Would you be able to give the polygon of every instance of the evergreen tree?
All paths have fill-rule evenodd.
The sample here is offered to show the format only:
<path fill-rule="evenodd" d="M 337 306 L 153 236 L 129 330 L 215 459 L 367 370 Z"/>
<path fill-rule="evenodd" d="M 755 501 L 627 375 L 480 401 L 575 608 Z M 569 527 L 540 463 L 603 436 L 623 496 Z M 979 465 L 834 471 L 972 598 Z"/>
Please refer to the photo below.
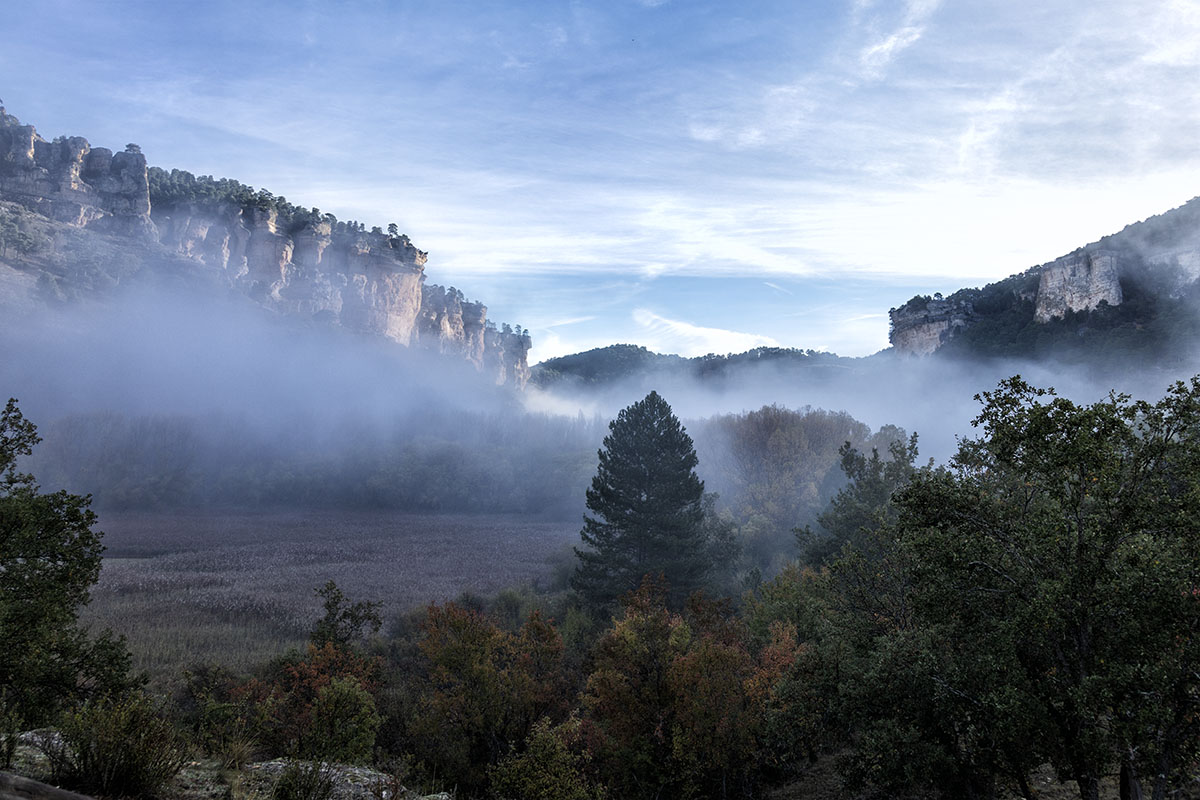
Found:
<path fill-rule="evenodd" d="M 698 462 L 693 443 L 668 403 L 653 390 L 647 397 L 621 411 L 614 421 L 599 453 L 599 467 L 586 496 L 589 511 L 580 537 L 588 549 L 576 549 L 580 562 L 572 581 L 573 588 L 593 607 L 611 607 L 620 596 L 637 588 L 645 575 L 662 573 L 670 587 L 669 603 L 677 609 L 691 592 L 702 586 L 712 569 L 712 555 L 705 529 L 702 499 L 705 486 L 694 471 Z"/>

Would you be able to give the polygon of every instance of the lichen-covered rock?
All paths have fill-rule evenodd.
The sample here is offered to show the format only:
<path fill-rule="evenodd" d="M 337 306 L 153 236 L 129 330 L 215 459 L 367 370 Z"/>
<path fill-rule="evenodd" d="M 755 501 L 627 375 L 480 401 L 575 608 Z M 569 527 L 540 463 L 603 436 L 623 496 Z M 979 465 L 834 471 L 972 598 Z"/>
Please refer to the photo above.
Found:
<path fill-rule="evenodd" d="M 393 800 L 452 800 L 452 795 L 444 792 L 426 795 L 408 789 L 399 783 L 395 777 L 371 768 L 339 764 L 324 763 L 320 765 L 321 770 L 333 780 L 333 800 L 376 800 L 382 796 Z M 285 759 L 274 760 L 247 765 L 246 770 L 251 775 L 263 776 L 273 782 L 295 762 Z M 306 766 L 317 766 L 313 762 L 300 762 Z"/>

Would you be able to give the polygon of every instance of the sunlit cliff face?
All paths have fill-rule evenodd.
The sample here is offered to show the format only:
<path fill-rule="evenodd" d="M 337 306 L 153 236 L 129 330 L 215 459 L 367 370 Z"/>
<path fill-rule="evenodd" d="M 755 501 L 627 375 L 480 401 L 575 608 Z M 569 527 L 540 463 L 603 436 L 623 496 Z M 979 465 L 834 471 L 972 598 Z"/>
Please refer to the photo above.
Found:
<path fill-rule="evenodd" d="M 56 296 L 101 293 L 118 283 L 161 283 L 181 280 L 236 291 L 269 310 L 465 360 L 499 384 L 522 387 L 528 377 L 529 336 L 489 324 L 485 305 L 467 301 L 459 291 L 424 285 L 427 254 L 414 246 L 407 236 L 340 222 L 314 210 L 296 209 L 285 226 L 266 194 L 258 205 L 203 201 L 178 201 L 152 206 L 146 158 L 134 144 L 117 155 L 76 136 L 47 143 L 32 126 L 19 125 L 12 116 L 0 116 L 0 201 L 15 202 L 46 220 L 46 236 L 38 248 L 55 261 L 55 271 L 46 278 Z M 97 264 L 96 251 L 115 249 L 114 265 Z M 64 232 L 74 237 L 72 251 L 62 245 Z M 38 271 L 45 264 L 31 259 L 25 271 Z M 21 288 L 9 280 L 9 291 Z"/>

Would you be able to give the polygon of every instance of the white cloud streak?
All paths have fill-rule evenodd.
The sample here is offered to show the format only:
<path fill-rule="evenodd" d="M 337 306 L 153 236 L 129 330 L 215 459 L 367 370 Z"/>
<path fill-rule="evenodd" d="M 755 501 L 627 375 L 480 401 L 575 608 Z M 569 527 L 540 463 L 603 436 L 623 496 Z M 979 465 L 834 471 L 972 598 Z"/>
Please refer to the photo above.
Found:
<path fill-rule="evenodd" d="M 644 329 L 646 347 L 657 352 L 673 353 L 689 357 L 701 356 L 711 353 L 721 354 L 742 352 L 756 347 L 767 346 L 780 346 L 776 340 L 770 337 L 745 332 L 700 326 L 663 317 L 645 308 L 637 308 L 632 313 L 633 321 Z"/>

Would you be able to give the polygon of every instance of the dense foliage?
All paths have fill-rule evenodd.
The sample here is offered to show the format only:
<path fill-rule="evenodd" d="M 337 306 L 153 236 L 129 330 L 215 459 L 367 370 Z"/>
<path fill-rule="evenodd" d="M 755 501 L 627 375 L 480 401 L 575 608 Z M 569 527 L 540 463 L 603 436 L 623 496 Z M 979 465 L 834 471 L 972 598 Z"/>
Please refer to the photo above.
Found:
<path fill-rule="evenodd" d="M 100 533 L 92 529 L 97 519 L 89 507 L 90 498 L 65 492 L 43 493 L 31 475 L 17 471 L 18 457 L 28 456 L 39 441 L 36 427 L 25 419 L 11 398 L 0 415 L 0 643 L 0 693 L 27 722 L 43 722 L 70 703 L 129 687 L 128 657 L 122 642 L 107 632 L 93 638 L 77 624 L 78 609 L 88 601 L 89 589 L 98 579 L 101 561 Z"/>
<path fill-rule="evenodd" d="M 732 384 L 747 370 L 769 367 L 817 375 L 831 367 L 846 367 L 856 361 L 825 352 L 790 348 L 762 347 L 735 354 L 711 354 L 690 358 L 675 355 L 654 353 L 641 346 L 619 344 L 546 360 L 533 367 L 531 381 L 536 386 L 564 391 L 587 389 L 629 381 L 639 385 L 681 378 L 698 379 L 711 383 L 723 381 Z"/>
<path fill-rule="evenodd" d="M 726 543 L 710 541 L 704 524 L 703 483 L 694 471 L 699 461 L 692 440 L 665 400 L 654 391 L 620 412 L 613 422 L 598 454 L 599 466 L 586 495 L 588 510 L 581 535 L 585 549 L 575 551 L 580 563 L 571 584 L 590 607 L 610 608 L 619 597 L 635 589 L 645 574 L 662 574 L 671 587 L 676 608 L 693 591 L 705 585 L 717 565 L 718 550 Z"/>
<path fill-rule="evenodd" d="M 711 417 L 693 426 L 706 487 L 719 496 L 721 505 L 740 529 L 745 568 L 773 576 L 792 557 L 793 530 L 813 522 L 852 472 L 846 469 L 844 448 L 887 448 L 906 438 L 903 430 L 887 425 L 875 433 L 847 413 L 808 409 L 794 410 L 767 405 L 759 410 Z"/>
<path fill-rule="evenodd" d="M 1089 405 L 1076 404 L 1012 377 L 981 397 L 977 437 L 964 439 L 948 466 L 917 465 L 916 439 L 889 431 L 884 455 L 843 442 L 838 455 L 847 480 L 819 519 L 822 531 L 803 536 L 805 563 L 792 562 L 734 602 L 694 593 L 682 604 L 663 578 L 647 574 L 601 618 L 567 592 L 506 592 L 489 600 L 467 596 L 401 617 L 379 636 L 372 603 L 353 602 L 331 583 L 318 591 L 326 606 L 306 650 L 289 653 L 247 677 L 203 667 L 192 671 L 176 706 L 199 744 L 229 763 L 245 763 L 244 754 L 403 765 L 411 783 L 455 789 L 463 798 L 759 797 L 773 784 L 809 781 L 816 764 L 835 764 L 846 790 L 866 798 L 1035 798 L 1048 769 L 1088 800 L 1120 788 L 1123 797 L 1169 797 L 1193 780 L 1200 762 L 1200 506 L 1200 377 L 1151 403 L 1116 395 Z M 591 500 L 658 496 L 687 519 L 703 504 L 692 444 L 662 399 L 653 395 L 614 421 Z M 658 440 L 674 467 L 664 488 L 650 478 L 660 449 L 642 451 L 639 443 Z M 12 419 L 7 428 L 21 442 L 29 426 Z M 751 426 L 782 415 L 767 409 Z"/>

